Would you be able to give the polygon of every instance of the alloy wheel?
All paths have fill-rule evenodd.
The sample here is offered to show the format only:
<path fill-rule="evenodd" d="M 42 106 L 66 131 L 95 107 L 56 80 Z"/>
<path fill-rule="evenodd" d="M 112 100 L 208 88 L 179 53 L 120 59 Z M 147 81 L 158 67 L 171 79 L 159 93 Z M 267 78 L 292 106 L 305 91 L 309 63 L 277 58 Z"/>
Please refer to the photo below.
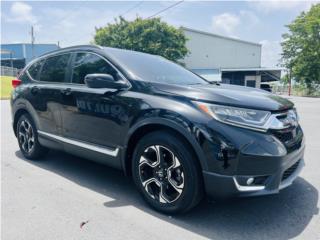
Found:
<path fill-rule="evenodd" d="M 140 180 L 147 194 L 152 198 L 161 203 L 171 203 L 179 199 L 183 191 L 184 187 L 184 175 L 183 168 L 178 158 L 172 151 L 165 147 L 160 145 L 154 145 L 146 148 L 140 158 L 139 163 L 139 172 Z"/>
<path fill-rule="evenodd" d="M 24 119 L 19 126 L 18 133 L 18 137 L 20 144 L 22 148 L 26 153 L 30 153 L 33 149 L 35 145 L 35 138 L 33 129 L 31 124 L 28 120 Z"/>

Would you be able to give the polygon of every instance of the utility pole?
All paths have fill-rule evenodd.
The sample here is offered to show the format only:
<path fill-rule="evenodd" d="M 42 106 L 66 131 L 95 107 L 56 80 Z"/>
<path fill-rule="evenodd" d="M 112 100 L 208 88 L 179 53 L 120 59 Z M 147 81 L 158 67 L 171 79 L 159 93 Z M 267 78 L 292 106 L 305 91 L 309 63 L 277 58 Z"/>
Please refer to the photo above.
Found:
<path fill-rule="evenodd" d="M 11 66 L 12 76 L 14 76 L 13 71 L 14 73 L 13 68 L 13 60 L 12 51 L 10 51 L 10 58 Z"/>
<path fill-rule="evenodd" d="M 34 32 L 34 28 L 35 27 L 31 26 L 31 33 L 30 31 L 31 37 L 31 41 L 32 55 L 32 60 L 34 57 L 34 45 L 35 39 Z"/>
<path fill-rule="evenodd" d="M 288 95 L 291 96 L 291 83 L 292 85 L 291 79 L 292 75 L 291 74 L 292 71 L 290 66 L 289 71 L 289 84 Z"/>

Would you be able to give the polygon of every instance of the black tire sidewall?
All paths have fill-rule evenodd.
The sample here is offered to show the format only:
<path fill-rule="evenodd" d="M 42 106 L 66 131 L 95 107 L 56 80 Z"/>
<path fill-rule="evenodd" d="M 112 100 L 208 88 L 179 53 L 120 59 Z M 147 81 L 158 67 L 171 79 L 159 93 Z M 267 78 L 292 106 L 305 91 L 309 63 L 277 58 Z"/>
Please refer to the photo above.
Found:
<path fill-rule="evenodd" d="M 142 195 L 145 200 L 155 209 L 162 212 L 167 213 L 177 213 L 186 211 L 193 207 L 195 203 L 196 194 L 200 194 L 200 179 L 199 168 L 196 161 L 193 153 L 186 146 L 185 142 L 180 138 L 175 136 L 171 133 L 163 132 L 153 132 L 155 133 L 148 134 L 140 140 L 135 149 L 133 157 L 132 172 L 133 178 L 135 183 Z M 140 157 L 143 153 L 146 148 L 153 145 L 159 145 L 163 146 L 167 148 L 175 154 L 178 158 L 182 166 L 184 173 L 184 188 L 182 193 L 180 197 L 175 202 L 171 203 L 161 203 L 155 200 L 148 195 L 142 185 L 139 174 L 139 168 L 138 166 Z"/>

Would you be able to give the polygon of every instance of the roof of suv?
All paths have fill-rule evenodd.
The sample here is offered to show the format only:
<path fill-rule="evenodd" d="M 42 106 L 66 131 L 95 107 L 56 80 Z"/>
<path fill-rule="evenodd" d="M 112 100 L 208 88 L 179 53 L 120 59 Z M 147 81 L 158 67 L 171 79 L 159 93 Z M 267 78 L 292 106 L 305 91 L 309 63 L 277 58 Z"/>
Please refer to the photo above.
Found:
<path fill-rule="evenodd" d="M 62 48 L 48 52 L 44 54 L 39 56 L 40 57 L 42 57 L 50 55 L 56 53 L 64 52 L 70 50 L 78 50 L 82 49 L 80 50 L 97 49 L 103 49 L 103 47 L 98 45 L 91 45 L 87 44 L 89 45 L 79 45 L 73 46 Z"/>
<path fill-rule="evenodd" d="M 49 56 L 53 54 L 66 52 L 71 50 L 103 50 L 109 50 L 109 53 L 108 51 L 104 52 L 109 55 L 114 55 L 111 53 L 122 51 L 120 52 L 125 52 L 139 54 L 143 54 L 155 56 L 159 56 L 157 55 L 152 54 L 148 53 L 145 53 L 137 51 L 125 49 L 115 48 L 109 47 L 105 47 L 98 45 L 75 45 L 77 46 L 72 46 L 58 49 L 58 50 L 51 51 L 39 56 L 38 58 Z"/>

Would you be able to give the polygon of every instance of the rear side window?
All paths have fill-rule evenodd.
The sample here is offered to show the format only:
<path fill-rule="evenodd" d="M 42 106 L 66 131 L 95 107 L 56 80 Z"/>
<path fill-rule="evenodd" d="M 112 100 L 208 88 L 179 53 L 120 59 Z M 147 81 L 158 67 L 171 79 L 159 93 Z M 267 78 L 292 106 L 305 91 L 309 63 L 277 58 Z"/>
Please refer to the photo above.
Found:
<path fill-rule="evenodd" d="M 34 64 L 29 67 L 27 71 L 28 71 L 29 74 L 33 80 L 39 80 L 39 74 L 41 69 L 42 63 L 43 65 L 44 60 L 41 60 L 34 63 Z"/>
<path fill-rule="evenodd" d="M 71 55 L 69 54 L 63 54 L 61 55 L 54 56 L 46 59 L 41 72 L 40 77 L 40 81 L 51 82 L 64 82 L 65 80 L 67 69 L 68 62 Z"/>
<path fill-rule="evenodd" d="M 117 78 L 117 71 L 107 62 L 102 58 L 94 54 L 90 53 L 77 53 L 75 59 L 72 69 L 72 82 L 75 83 L 80 84 L 84 84 L 84 79 L 87 74 L 100 73 L 108 74 L 112 75 L 116 80 Z"/>

